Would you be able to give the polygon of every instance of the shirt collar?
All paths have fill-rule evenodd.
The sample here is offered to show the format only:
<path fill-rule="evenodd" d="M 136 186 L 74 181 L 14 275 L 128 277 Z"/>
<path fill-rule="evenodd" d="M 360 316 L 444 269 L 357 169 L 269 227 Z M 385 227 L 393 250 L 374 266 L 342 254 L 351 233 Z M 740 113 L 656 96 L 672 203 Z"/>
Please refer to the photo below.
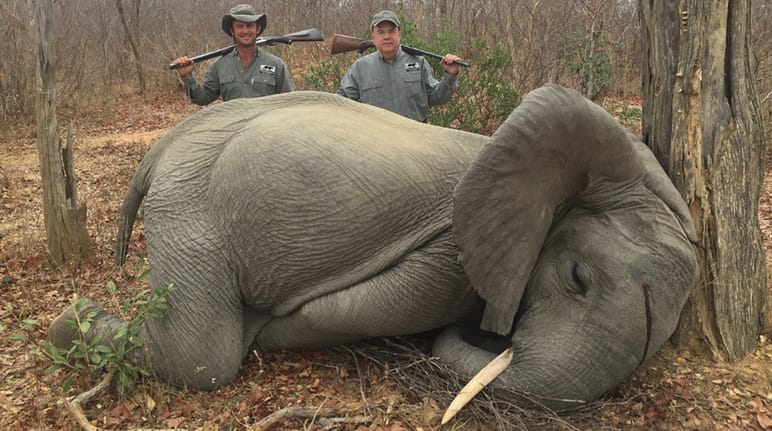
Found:
<path fill-rule="evenodd" d="M 231 53 L 232 56 L 237 57 L 238 57 L 238 52 L 237 47 L 234 47 Z M 253 57 L 259 57 L 260 55 L 260 51 L 259 47 L 256 47 Z"/>
<path fill-rule="evenodd" d="M 407 55 L 401 48 L 401 44 L 400 44 L 397 49 L 396 53 L 392 61 L 393 64 L 395 62 L 403 56 Z M 386 60 L 380 52 L 380 51 L 375 50 L 379 58 L 384 62 L 388 64 Z"/>

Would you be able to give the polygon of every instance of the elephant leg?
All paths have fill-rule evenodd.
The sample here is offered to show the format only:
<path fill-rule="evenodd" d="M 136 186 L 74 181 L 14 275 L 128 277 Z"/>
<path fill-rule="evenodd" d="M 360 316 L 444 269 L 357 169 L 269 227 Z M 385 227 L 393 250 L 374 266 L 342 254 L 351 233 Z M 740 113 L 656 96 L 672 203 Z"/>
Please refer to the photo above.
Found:
<path fill-rule="evenodd" d="M 259 331 L 256 339 L 259 349 L 266 350 L 289 348 L 314 347 L 345 343 L 372 337 L 411 334 L 433 329 L 460 320 L 479 307 L 480 301 L 469 284 L 460 267 L 450 233 L 446 231 L 421 248 L 414 251 L 387 270 L 348 288 L 314 299 L 289 314 L 275 318 Z"/>
<path fill-rule="evenodd" d="M 151 286 L 174 286 L 167 296 L 168 308 L 160 318 L 146 317 L 143 334 L 146 345 L 146 355 L 153 371 L 159 378 L 177 386 L 186 386 L 204 390 L 212 390 L 232 380 L 238 375 L 243 357 L 247 351 L 248 344 L 245 339 L 245 326 L 251 325 L 246 316 L 236 284 L 236 275 L 231 271 L 225 257 L 204 252 L 218 246 L 217 237 L 193 237 L 174 232 L 164 235 L 156 234 L 152 243 L 154 259 L 152 263 Z"/>

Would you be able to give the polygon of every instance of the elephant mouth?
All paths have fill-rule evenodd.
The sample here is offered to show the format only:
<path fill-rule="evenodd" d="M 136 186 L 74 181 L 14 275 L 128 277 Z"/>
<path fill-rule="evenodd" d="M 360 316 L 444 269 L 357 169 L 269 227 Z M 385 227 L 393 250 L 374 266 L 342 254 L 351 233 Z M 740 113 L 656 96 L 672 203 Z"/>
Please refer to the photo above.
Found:
<path fill-rule="evenodd" d="M 646 325 L 646 335 L 644 347 L 639 366 L 643 364 L 646 359 L 648 355 L 652 333 L 652 323 L 653 321 L 651 307 L 651 289 L 646 283 L 642 283 L 642 288 L 644 300 L 645 313 Z"/>
<path fill-rule="evenodd" d="M 457 395 L 446 410 L 442 423 L 446 423 L 481 391 L 508 368 L 513 360 L 513 354 L 516 349 L 512 344 L 512 339 L 487 332 L 483 337 L 475 332 L 465 334 L 462 338 L 470 344 L 480 349 L 493 353 L 502 352 L 484 366 L 467 384 Z M 652 294 L 651 287 L 646 283 L 641 284 L 645 314 L 645 337 L 643 351 L 639 361 L 640 367 L 649 355 L 653 328 L 653 315 L 651 306 Z"/>

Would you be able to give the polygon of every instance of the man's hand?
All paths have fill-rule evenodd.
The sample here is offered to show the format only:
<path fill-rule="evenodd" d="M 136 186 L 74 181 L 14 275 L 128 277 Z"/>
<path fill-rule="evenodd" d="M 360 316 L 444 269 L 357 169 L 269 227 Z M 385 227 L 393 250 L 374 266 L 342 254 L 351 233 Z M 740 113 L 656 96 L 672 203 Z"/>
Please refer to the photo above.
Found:
<path fill-rule="evenodd" d="M 460 66 L 453 62 L 458 61 L 463 61 L 462 57 L 452 54 L 447 54 L 441 59 L 441 64 L 445 71 L 446 72 L 454 75 L 458 74 Z"/>
<path fill-rule="evenodd" d="M 195 65 L 191 59 L 185 55 L 174 60 L 173 63 L 180 66 L 176 69 L 175 69 L 180 77 L 183 78 L 191 73 L 194 69 Z"/>

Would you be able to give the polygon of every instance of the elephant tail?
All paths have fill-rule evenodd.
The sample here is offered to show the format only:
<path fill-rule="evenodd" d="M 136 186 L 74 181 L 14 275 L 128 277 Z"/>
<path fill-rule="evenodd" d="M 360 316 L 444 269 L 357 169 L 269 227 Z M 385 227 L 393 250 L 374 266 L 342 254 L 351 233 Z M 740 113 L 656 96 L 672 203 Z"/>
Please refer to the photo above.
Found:
<path fill-rule="evenodd" d="M 114 260 L 116 265 L 120 266 L 124 264 L 128 251 L 129 242 L 138 210 L 145 195 L 146 195 L 148 187 L 144 187 L 141 183 L 141 176 L 136 175 L 130 183 L 128 191 L 124 198 L 120 212 L 119 230 L 116 239 L 115 253 Z"/>

